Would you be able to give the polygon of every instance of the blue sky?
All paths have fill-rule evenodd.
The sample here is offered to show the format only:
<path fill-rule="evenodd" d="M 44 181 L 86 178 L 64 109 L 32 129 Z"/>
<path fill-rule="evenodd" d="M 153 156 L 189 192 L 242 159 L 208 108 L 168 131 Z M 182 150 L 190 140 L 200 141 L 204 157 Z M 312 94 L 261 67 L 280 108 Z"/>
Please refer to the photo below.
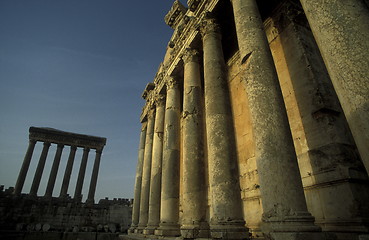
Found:
<path fill-rule="evenodd" d="M 164 56 L 167 44 L 173 31 L 163 20 L 172 5 L 173 0 L 149 0 L 139 1 L 117 0 L 0 0 L 0 184 L 6 187 L 14 186 L 28 145 L 28 130 L 30 126 L 49 127 L 67 131 L 104 137 L 108 140 L 103 153 L 95 200 L 106 196 L 132 198 L 140 129 L 139 117 L 144 101 L 141 94 L 147 83 L 153 80 L 158 67 Z M 42 144 L 37 143 L 23 192 L 29 191 L 35 169 L 41 152 Z M 56 146 L 51 146 L 38 195 L 44 193 Z M 70 147 L 64 149 L 53 196 L 59 195 L 61 181 Z M 80 148 L 76 156 L 69 193 L 73 194 L 82 152 Z M 95 153 L 90 153 L 83 192 L 86 198 Z"/>

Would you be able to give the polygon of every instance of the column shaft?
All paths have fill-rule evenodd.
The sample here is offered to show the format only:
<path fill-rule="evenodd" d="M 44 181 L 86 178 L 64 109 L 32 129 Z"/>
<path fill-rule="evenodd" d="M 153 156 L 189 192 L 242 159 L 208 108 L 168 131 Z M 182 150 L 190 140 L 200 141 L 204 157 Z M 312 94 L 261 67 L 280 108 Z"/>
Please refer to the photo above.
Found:
<path fill-rule="evenodd" d="M 139 149 L 138 154 L 138 161 L 136 171 L 136 175 L 134 193 L 134 199 L 132 213 L 132 224 L 130 230 L 129 228 L 129 233 L 133 233 L 139 222 L 140 206 L 141 191 L 142 181 L 143 166 L 145 147 L 145 143 L 147 128 L 146 123 L 143 123 L 142 126 L 140 137 Z"/>
<path fill-rule="evenodd" d="M 84 148 L 84 150 L 78 176 L 76 187 L 74 195 L 74 199 L 78 201 L 82 201 L 82 192 L 83 184 L 85 176 L 86 168 L 87 164 L 88 156 L 90 149 L 91 148 Z"/>
<path fill-rule="evenodd" d="M 179 175 L 180 145 L 180 94 L 178 81 L 176 79 L 170 78 L 167 83 L 167 93 L 165 117 L 163 151 L 162 174 L 162 190 L 161 199 L 160 222 L 160 227 L 155 232 L 156 235 L 167 236 L 179 236 L 180 234 L 178 220 L 179 222 Z"/>
<path fill-rule="evenodd" d="M 213 238 L 218 238 L 243 239 L 248 236 L 247 230 L 242 212 L 242 203 L 240 191 L 235 141 L 231 108 L 222 47 L 220 29 L 213 19 L 207 19 L 203 24 L 202 28 L 204 59 L 204 76 L 205 108 L 208 156 L 209 172 L 209 180 L 211 203 L 211 215 L 210 226 Z"/>
<path fill-rule="evenodd" d="M 60 196 L 64 198 L 67 197 L 67 193 L 69 185 L 71 175 L 75 157 L 75 155 L 77 148 L 76 146 L 71 146 L 70 149 L 70 153 L 68 158 L 67 165 L 65 171 L 61 189 Z"/>
<path fill-rule="evenodd" d="M 58 144 L 57 147 L 57 149 L 54 160 L 51 170 L 47 186 L 46 190 L 45 197 L 52 197 L 52 193 L 54 188 L 58 170 L 60 163 L 62 152 L 64 145 L 62 144 Z"/>
<path fill-rule="evenodd" d="M 92 173 L 91 178 L 89 189 L 87 202 L 91 204 L 93 204 L 94 203 L 94 199 L 96 188 L 98 176 L 99 169 L 101 157 L 102 151 L 102 149 L 96 149 L 96 154 Z"/>
<path fill-rule="evenodd" d="M 272 239 L 285 239 L 289 233 L 296 238 L 295 233 L 300 232 L 319 231 L 320 229 L 314 225 L 314 218 L 308 213 L 305 200 L 294 147 L 281 91 L 278 83 L 278 79 L 270 50 L 256 2 L 255 0 L 232 0 L 233 5 L 237 35 L 240 51 L 241 61 L 245 69 L 241 76 L 246 84 L 246 90 L 248 98 L 252 121 L 256 149 L 255 154 L 259 176 L 263 210 L 263 232 L 270 235 Z"/>
<path fill-rule="evenodd" d="M 26 177 L 30 164 L 35 146 L 35 145 L 37 141 L 30 139 L 29 142 L 28 148 L 25 156 L 23 162 L 15 187 L 14 192 L 15 195 L 20 195 L 22 191 Z"/>
<path fill-rule="evenodd" d="M 154 132 L 154 120 L 155 110 L 151 109 L 148 114 L 148 120 L 147 133 L 145 141 L 144 163 L 143 164 L 142 186 L 141 188 L 140 209 L 140 213 L 138 226 L 137 233 L 143 233 L 143 229 L 145 229 L 147 225 L 148 219 L 149 204 L 150 184 L 151 167 L 152 157 L 153 140 Z"/>
<path fill-rule="evenodd" d="M 43 149 L 38 163 L 36 171 L 34 177 L 30 192 L 30 195 L 37 196 L 37 191 L 38 191 L 44 168 L 47 157 L 48 152 L 50 145 L 50 143 L 46 142 L 44 142 Z"/>
<path fill-rule="evenodd" d="M 203 96 L 202 92 L 199 59 L 197 50 L 192 49 L 188 49 L 183 58 L 184 62 L 184 85 L 183 108 L 183 174 L 182 178 L 183 190 L 182 192 L 183 196 L 182 207 L 183 211 L 181 224 L 181 234 L 183 238 L 192 238 L 207 237 L 209 233 L 203 230 L 210 228 L 205 221 L 206 217 L 206 197 L 205 180 L 204 143 L 203 139 L 204 135 L 203 124 L 204 124 L 203 115 Z"/>
<path fill-rule="evenodd" d="M 369 10 L 364 1 L 356 0 L 337 1 L 339 0 L 327 1 L 320 0 L 314 1 L 300 0 L 319 48 L 337 94 L 343 109 L 361 157 L 368 173 L 369 173 L 369 40 Z"/>
<path fill-rule="evenodd" d="M 154 133 L 153 144 L 152 157 L 151 172 L 150 187 L 149 208 L 149 212 L 147 228 L 144 230 L 144 234 L 148 234 L 150 235 L 154 234 L 155 229 L 159 226 L 160 220 L 160 209 L 161 187 L 162 161 L 163 145 L 164 123 L 165 108 L 164 110 L 165 97 L 160 95 L 155 99 L 156 107 L 156 111 Z"/>

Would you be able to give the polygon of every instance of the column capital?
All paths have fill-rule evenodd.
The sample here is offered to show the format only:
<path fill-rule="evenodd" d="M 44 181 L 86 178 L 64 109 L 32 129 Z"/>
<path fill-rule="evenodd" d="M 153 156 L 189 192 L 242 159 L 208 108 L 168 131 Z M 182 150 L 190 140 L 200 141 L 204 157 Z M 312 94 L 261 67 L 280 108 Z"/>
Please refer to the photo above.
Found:
<path fill-rule="evenodd" d="M 47 147 L 50 147 L 51 143 L 49 142 L 44 142 L 43 145 Z"/>
<path fill-rule="evenodd" d="M 154 100 L 156 107 L 163 106 L 164 106 L 165 102 L 166 96 L 162 94 L 158 94 L 160 95 L 156 95 L 154 98 Z"/>
<path fill-rule="evenodd" d="M 154 100 L 151 104 L 150 108 L 147 114 L 147 117 L 151 119 L 154 117 L 155 113 L 155 109 Z"/>
<path fill-rule="evenodd" d="M 202 19 L 203 19 L 200 24 L 200 32 L 203 38 L 204 37 L 208 34 L 213 33 L 221 34 L 221 31 L 219 24 L 215 21 L 217 20 L 213 17 L 213 14 L 209 12 L 205 12 Z"/>
<path fill-rule="evenodd" d="M 191 62 L 198 62 L 199 60 L 199 51 L 197 49 L 193 48 L 189 48 L 191 47 L 187 48 L 186 49 L 182 56 L 182 59 L 185 64 Z"/>
<path fill-rule="evenodd" d="M 72 151 L 76 151 L 77 150 L 77 146 L 71 145 L 70 148 Z"/>
<path fill-rule="evenodd" d="M 89 152 L 90 150 L 90 148 L 86 147 L 82 150 L 85 152 Z"/>
<path fill-rule="evenodd" d="M 166 82 L 167 90 L 173 89 L 174 88 L 178 88 L 179 82 L 180 81 L 176 78 L 172 76 L 168 78 L 167 78 Z"/>
<path fill-rule="evenodd" d="M 57 144 L 57 148 L 62 148 L 60 149 L 64 148 L 64 144 Z"/>
<path fill-rule="evenodd" d="M 96 148 L 96 153 L 98 154 L 102 154 L 103 148 L 103 147 L 99 148 Z"/>

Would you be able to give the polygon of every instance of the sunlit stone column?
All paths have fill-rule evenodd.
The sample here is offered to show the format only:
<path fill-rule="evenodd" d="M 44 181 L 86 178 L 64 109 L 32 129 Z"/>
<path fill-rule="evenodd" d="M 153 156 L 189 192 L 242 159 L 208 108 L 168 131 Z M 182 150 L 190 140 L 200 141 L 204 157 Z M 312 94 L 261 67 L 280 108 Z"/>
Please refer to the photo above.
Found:
<path fill-rule="evenodd" d="M 142 125 L 140 137 L 138 156 L 138 161 L 136 171 L 136 175 L 134 193 L 134 199 L 132 213 L 132 223 L 128 233 L 134 233 L 135 228 L 137 227 L 139 222 L 140 206 L 141 191 L 142 181 L 143 163 L 144 159 L 145 143 L 147 126 L 147 122 L 144 122 Z"/>
<path fill-rule="evenodd" d="M 178 80 L 172 77 L 167 80 L 167 92 L 165 116 L 164 129 L 163 155 L 162 170 L 162 186 L 161 199 L 160 222 L 160 227 L 155 232 L 156 235 L 165 236 L 179 236 L 180 234 L 178 220 L 179 222 L 179 178 L 180 142 L 180 93 Z"/>
<path fill-rule="evenodd" d="M 340 1 L 336 0 L 328 1 L 318 0 L 314 1 L 300 0 L 313 33 L 341 104 L 360 154 L 367 171 L 369 174 L 369 39 L 369 9 L 363 0 L 350 0 Z"/>
<path fill-rule="evenodd" d="M 181 221 L 181 234 L 183 238 L 191 238 L 208 237 L 208 233 L 209 225 L 205 222 L 206 216 L 206 200 L 204 150 L 203 109 L 203 97 L 201 83 L 201 77 L 198 51 L 194 49 L 187 49 L 183 57 L 184 65 L 184 84 L 183 107 L 183 175 L 182 179 L 183 189 L 182 193 L 183 197 L 182 205 L 183 213 Z"/>
<path fill-rule="evenodd" d="M 58 144 L 57 147 L 57 149 L 54 160 L 51 170 L 47 186 L 45 194 L 45 197 L 52 197 L 53 190 L 55 186 L 55 180 L 56 182 L 57 173 L 59 168 L 62 152 L 64 145 L 62 144 Z"/>
<path fill-rule="evenodd" d="M 36 171 L 34 177 L 30 192 L 30 195 L 35 196 L 37 196 L 37 192 L 39 188 L 40 183 L 42 176 L 45 164 L 47 157 L 48 151 L 51 144 L 48 142 L 44 142 L 43 149 L 38 163 Z"/>
<path fill-rule="evenodd" d="M 165 96 L 161 95 L 157 95 L 155 101 L 156 107 L 156 111 L 154 133 L 153 144 L 152 157 L 151 174 L 150 187 L 149 208 L 149 212 L 147 228 L 144 230 L 144 234 L 148 234 L 150 235 L 154 234 L 155 229 L 158 228 L 160 221 L 160 209 L 161 187 L 162 161 L 163 145 L 164 124 L 165 106 L 164 108 L 165 100 Z"/>
<path fill-rule="evenodd" d="M 143 166 L 142 185 L 141 189 L 140 208 L 140 213 L 138 226 L 135 233 L 143 233 L 143 230 L 146 228 L 148 220 L 149 203 L 150 185 L 151 168 L 152 156 L 154 129 L 155 113 L 155 109 L 150 109 L 148 115 L 148 121 L 145 145 L 144 160 Z"/>
<path fill-rule="evenodd" d="M 63 179 L 60 195 L 60 197 L 64 198 L 67 197 L 67 193 L 70 181 L 70 179 L 74 162 L 75 155 L 77 148 L 76 146 L 71 146 L 70 148 L 70 152 L 67 163 Z"/>
<path fill-rule="evenodd" d="M 89 188 L 88 197 L 86 202 L 90 204 L 92 204 L 94 203 L 94 199 L 96 188 L 98 176 L 100 163 L 102 152 L 103 149 L 102 148 L 98 148 L 97 150 L 96 148 L 96 154 L 93 168 L 93 172 L 92 172 L 90 184 Z"/>
<path fill-rule="evenodd" d="M 85 176 L 86 169 L 90 148 L 85 147 L 84 150 L 78 176 L 74 195 L 74 199 L 77 201 L 81 201 L 82 199 L 82 192 L 83 184 Z"/>
<path fill-rule="evenodd" d="M 243 219 L 242 201 L 241 199 L 235 142 L 233 124 L 227 80 L 219 26 L 215 23 L 214 19 L 208 18 L 202 24 L 201 32 L 203 37 L 204 65 L 204 80 L 205 108 L 207 141 L 209 172 L 209 181 L 211 204 L 212 209 L 210 222 L 211 234 L 212 238 L 244 239 L 248 237 L 248 230 Z"/>
<path fill-rule="evenodd" d="M 321 230 L 314 223 L 314 219 L 307 210 L 302 184 L 291 134 L 282 95 L 278 81 L 277 75 L 259 11 L 255 0 L 232 0 L 239 48 L 244 71 L 242 77 L 245 83 L 251 115 L 256 149 L 255 154 L 259 176 L 263 210 L 263 222 L 262 231 L 273 239 L 312 239 L 312 236 L 319 238 L 319 233 L 312 233 Z"/>
<path fill-rule="evenodd" d="M 15 195 L 20 195 L 22 191 L 27 173 L 29 168 L 33 153 L 35 146 L 37 141 L 30 138 L 28 148 L 25 156 L 23 162 L 15 187 L 14 192 Z"/>

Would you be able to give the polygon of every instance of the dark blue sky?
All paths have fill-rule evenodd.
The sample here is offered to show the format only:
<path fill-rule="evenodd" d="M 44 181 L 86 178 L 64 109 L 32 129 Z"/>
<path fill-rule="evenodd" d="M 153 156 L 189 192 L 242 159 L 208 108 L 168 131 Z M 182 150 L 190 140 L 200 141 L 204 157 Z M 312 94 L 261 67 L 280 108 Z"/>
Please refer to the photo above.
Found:
<path fill-rule="evenodd" d="M 151 0 L 139 1 L 117 0 L 65 0 L 61 1 L 39 0 L 1 0 L 0 5 L 0 181 L 5 187 L 14 186 L 28 145 L 28 130 L 29 126 L 48 127 L 84 134 L 106 137 L 108 141 L 103 153 L 96 195 L 97 200 L 106 196 L 132 198 L 140 129 L 139 117 L 144 101 L 141 94 L 146 84 L 153 80 L 158 67 L 164 56 L 167 45 L 173 30 L 163 22 L 164 17 L 172 5 L 173 0 Z M 37 143 L 23 191 L 28 193 L 43 144 Z M 44 193 L 55 150 L 54 145 L 50 151 L 39 191 L 39 196 Z M 61 180 L 70 148 L 66 148 L 63 153 L 54 195 L 59 195 Z M 95 153 L 91 152 L 83 192 L 86 197 Z M 80 149 L 75 161 L 72 176 L 76 178 L 82 153 Z M 71 183 L 69 193 L 74 194 L 75 179 Z"/>

